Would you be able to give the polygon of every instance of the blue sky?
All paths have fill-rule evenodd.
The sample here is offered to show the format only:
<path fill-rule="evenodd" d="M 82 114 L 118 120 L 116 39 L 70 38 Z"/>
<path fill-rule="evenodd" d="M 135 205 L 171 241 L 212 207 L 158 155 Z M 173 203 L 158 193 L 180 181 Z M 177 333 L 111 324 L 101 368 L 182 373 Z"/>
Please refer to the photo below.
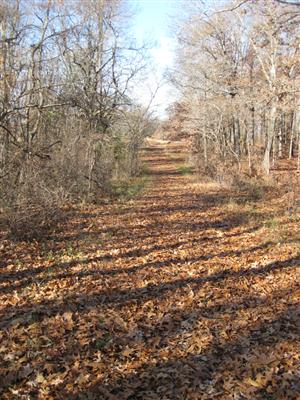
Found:
<path fill-rule="evenodd" d="M 148 78 L 137 92 L 138 100 L 146 106 L 149 101 L 151 91 L 155 90 L 157 83 L 162 81 L 165 71 L 172 66 L 174 59 L 174 52 L 175 44 L 170 27 L 172 17 L 180 5 L 181 0 L 127 0 L 131 7 L 136 11 L 134 19 L 131 25 L 133 32 L 138 43 L 147 42 L 151 48 L 150 52 L 153 64 L 155 68 Z M 154 103 L 154 105 L 158 115 L 164 116 L 166 107 L 173 101 L 172 94 L 172 89 L 168 83 L 164 83 L 157 93 Z"/>
<path fill-rule="evenodd" d="M 135 20 L 133 24 L 137 39 L 141 39 L 146 36 L 146 37 L 158 40 L 163 36 L 169 36 L 169 30 L 168 28 L 169 24 L 169 16 L 171 16 L 174 10 L 174 6 L 180 2 L 172 0 L 128 0 L 128 2 L 133 8 L 133 9 L 137 10 Z"/>
<path fill-rule="evenodd" d="M 194 5 L 209 11 L 224 5 L 225 0 L 126 0 L 130 7 L 137 11 L 131 24 L 136 39 L 140 44 L 144 40 L 149 43 L 153 43 L 150 52 L 155 68 L 149 75 L 147 80 L 135 90 L 135 96 L 140 104 L 147 105 L 149 102 L 150 92 L 155 89 L 157 82 L 162 80 L 166 70 L 172 68 L 175 56 L 176 40 L 174 37 L 174 25 L 174 21 L 178 21 L 178 18 L 182 17 L 185 12 L 186 6 L 192 6 Z M 153 108 L 161 118 L 166 116 L 165 110 L 170 104 L 176 100 L 176 93 L 174 88 L 167 82 L 159 89 Z M 173 23 L 173 29 L 170 28 Z"/>

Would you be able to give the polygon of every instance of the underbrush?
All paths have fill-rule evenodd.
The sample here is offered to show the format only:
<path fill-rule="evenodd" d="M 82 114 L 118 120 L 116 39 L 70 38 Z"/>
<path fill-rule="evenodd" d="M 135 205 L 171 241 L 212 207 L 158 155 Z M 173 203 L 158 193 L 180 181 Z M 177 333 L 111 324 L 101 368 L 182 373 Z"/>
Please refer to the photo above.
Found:
<path fill-rule="evenodd" d="M 300 242 L 300 233 L 299 229 L 300 217 L 300 207 L 296 207 L 291 214 L 285 202 L 284 195 L 275 199 L 263 199 L 259 202 L 255 201 L 246 201 L 236 197 L 229 197 L 228 202 L 223 205 L 223 209 L 227 215 L 229 220 L 234 221 L 236 224 L 251 227 L 259 231 L 263 241 L 277 246 L 288 245 L 299 246 Z"/>
<path fill-rule="evenodd" d="M 291 195 L 291 191 L 284 193 L 280 187 L 262 186 L 256 186 L 256 183 L 252 185 L 239 187 L 237 191 L 231 191 L 232 196 L 228 195 L 228 201 L 224 201 L 224 209 L 230 218 L 236 220 L 239 224 L 244 225 L 256 226 L 260 229 L 266 241 L 275 245 L 294 244 L 298 245 L 300 241 L 299 222 L 300 224 L 300 201 Z"/>
<path fill-rule="evenodd" d="M 249 178 L 242 175 L 236 175 L 232 180 L 231 184 L 231 188 L 239 193 L 243 194 L 246 201 L 257 201 L 261 200 L 271 193 L 273 186 L 273 182 L 269 181 L 262 178 Z"/>
<path fill-rule="evenodd" d="M 298 244 L 300 240 L 299 226 L 300 218 L 300 202 L 299 179 L 296 174 L 291 171 L 287 179 L 281 180 L 276 179 L 273 175 L 267 177 L 262 175 L 249 176 L 249 174 L 239 171 L 235 167 L 225 169 L 223 166 L 218 169 L 214 167 L 202 170 L 201 181 L 206 180 L 214 185 L 218 185 L 219 189 L 213 186 L 215 204 L 222 206 L 228 217 L 241 225 L 248 225 L 262 229 L 265 236 L 265 240 L 278 245 L 290 243 Z"/>
<path fill-rule="evenodd" d="M 16 188 L 14 192 L 2 197 L 1 202 L 2 206 L 0 220 L 1 229 L 7 232 L 8 236 L 15 241 L 22 241 L 39 240 L 47 237 L 52 234 L 55 229 L 65 222 L 69 215 L 70 204 L 70 200 L 65 189 L 57 184 L 56 188 L 44 175 L 43 179 L 35 174 L 21 186 Z M 1 194 L 6 194 L 3 190 Z"/>
<path fill-rule="evenodd" d="M 5 221 L 9 229 L 9 233 L 12 239 L 17 240 L 37 240 L 50 234 L 56 227 L 59 222 L 64 218 L 64 214 L 61 209 L 52 205 L 50 208 L 42 207 L 29 207 L 25 209 L 9 210 L 5 217 Z"/>
<path fill-rule="evenodd" d="M 132 144 L 125 135 L 113 136 L 102 141 L 97 140 L 93 141 L 85 137 L 81 137 L 74 143 L 66 137 L 53 154 L 46 159 L 35 157 L 28 157 L 24 162 L 19 164 L 0 179 L 0 230 L 13 239 L 18 241 L 43 240 L 50 236 L 64 221 L 68 207 L 79 204 L 95 204 L 103 201 L 112 202 L 116 200 L 129 201 L 142 190 L 146 182 L 145 171 L 140 171 L 139 147 L 132 149 Z"/>
<path fill-rule="evenodd" d="M 296 187 L 299 186 L 299 180 L 291 173 L 287 180 L 280 181 L 273 175 L 266 176 L 261 173 L 259 173 L 254 169 L 255 173 L 252 175 L 234 165 L 222 165 L 218 166 L 212 163 L 204 167 L 203 165 L 197 166 L 198 172 L 200 177 L 217 183 L 222 187 L 235 192 L 241 195 L 241 202 L 258 201 L 271 198 L 285 196 L 287 209 L 293 210 L 300 197 L 300 193 L 296 194 Z"/>
<path fill-rule="evenodd" d="M 267 219 L 264 224 L 264 231 L 265 229 L 267 239 L 271 241 L 276 244 L 285 244 L 290 243 L 299 244 L 300 240 L 299 224 L 300 222 L 300 209 L 296 208 L 292 213 L 286 211 L 285 207 L 280 207 L 280 208 L 275 215 Z"/>
<path fill-rule="evenodd" d="M 147 167 L 143 166 L 139 174 L 135 177 L 131 177 L 126 174 L 122 174 L 121 178 L 115 178 L 106 182 L 105 192 L 94 192 L 92 196 L 88 197 L 72 196 L 72 192 L 63 187 L 57 188 L 53 186 L 44 179 L 31 180 L 16 193 L 14 198 L 1 200 L 2 206 L 0 210 L 0 231 L 14 241 L 43 241 L 49 237 L 65 223 L 73 208 L 77 204 L 100 203 L 103 199 L 109 203 L 117 201 L 124 202 L 131 200 L 139 194 L 144 188 L 149 180 Z"/>
<path fill-rule="evenodd" d="M 232 219 L 236 220 L 239 224 L 250 225 L 261 224 L 264 220 L 266 216 L 263 212 L 256 207 L 256 205 L 251 202 L 240 201 L 240 199 L 229 198 L 227 204 L 225 204 L 225 208 L 226 212 L 230 215 Z"/>
<path fill-rule="evenodd" d="M 127 201 L 132 199 L 138 195 L 145 187 L 149 179 L 145 176 L 141 176 L 129 180 L 125 180 L 117 181 L 112 184 L 111 195 L 112 198 L 116 200 L 123 201 Z"/>

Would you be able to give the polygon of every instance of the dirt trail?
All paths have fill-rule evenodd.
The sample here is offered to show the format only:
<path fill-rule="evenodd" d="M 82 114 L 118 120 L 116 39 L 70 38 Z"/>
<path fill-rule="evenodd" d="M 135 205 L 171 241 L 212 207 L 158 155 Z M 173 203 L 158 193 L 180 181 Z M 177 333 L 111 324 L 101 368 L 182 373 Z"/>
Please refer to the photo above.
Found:
<path fill-rule="evenodd" d="M 278 241 L 266 226 L 271 211 L 276 205 L 276 199 L 267 203 L 246 204 L 241 194 L 231 193 L 213 184 L 200 184 L 184 167 L 183 147 L 172 144 L 156 144 L 145 150 L 150 182 L 144 192 L 135 200 L 122 204 L 89 207 L 77 213 L 65 228 L 45 244 L 35 243 L 14 245 L 7 243 L 2 250 L 3 260 L 0 283 L 0 399 L 26 398 L 37 399 L 188 400 L 193 399 L 297 399 L 300 392 L 299 299 L 299 242 L 288 237 Z M 300 221 L 290 219 L 289 231 L 296 230 Z"/>

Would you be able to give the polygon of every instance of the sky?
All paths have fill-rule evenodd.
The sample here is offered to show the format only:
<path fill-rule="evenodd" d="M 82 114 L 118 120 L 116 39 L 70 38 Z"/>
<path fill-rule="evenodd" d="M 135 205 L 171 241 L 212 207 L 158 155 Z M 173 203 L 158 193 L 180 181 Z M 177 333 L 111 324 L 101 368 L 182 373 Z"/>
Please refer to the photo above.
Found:
<path fill-rule="evenodd" d="M 213 10 L 223 5 L 226 0 L 126 0 L 129 4 L 136 12 L 131 25 L 133 32 L 138 43 L 142 43 L 145 40 L 153 43 L 150 52 L 155 68 L 149 75 L 142 85 L 135 90 L 135 96 L 137 101 L 142 105 L 147 106 L 151 97 L 151 93 L 157 86 L 157 82 L 162 82 L 165 74 L 168 69 L 172 69 L 175 62 L 175 56 L 176 40 L 171 28 L 173 22 L 177 20 L 184 12 L 186 5 L 192 5 L 193 1 L 199 5 L 199 3 L 208 11 Z M 160 89 L 159 89 L 152 107 L 160 118 L 167 118 L 166 108 L 176 100 L 176 91 L 166 79 Z"/>
<path fill-rule="evenodd" d="M 142 104 L 147 106 L 151 97 L 151 92 L 155 91 L 160 82 L 160 86 L 152 104 L 152 109 L 155 109 L 158 116 L 163 117 L 167 116 L 165 110 L 174 100 L 171 85 L 163 78 L 168 68 L 172 68 L 174 61 L 175 42 L 170 28 L 172 16 L 176 11 L 182 0 L 128 0 L 128 2 L 136 11 L 132 25 L 133 32 L 138 43 L 146 42 L 150 44 L 150 53 L 154 69 L 143 83 L 136 93 L 137 100 Z"/>

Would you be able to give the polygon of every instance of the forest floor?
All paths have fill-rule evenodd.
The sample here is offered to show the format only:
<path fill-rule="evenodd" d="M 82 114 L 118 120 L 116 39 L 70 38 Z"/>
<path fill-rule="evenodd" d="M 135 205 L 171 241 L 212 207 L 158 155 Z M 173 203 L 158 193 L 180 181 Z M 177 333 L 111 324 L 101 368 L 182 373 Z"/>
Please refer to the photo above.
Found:
<path fill-rule="evenodd" d="M 261 200 L 255 200 L 240 192 L 236 193 L 212 183 L 200 183 L 185 164 L 184 148 L 177 144 L 155 144 L 144 151 L 148 184 L 135 200 L 98 206 L 81 207 L 72 212 L 69 219 L 47 241 L 14 243 L 8 240 L 1 241 L 0 292 L 0 399 L 81 399 L 114 400 L 269 399 L 300 399 L 300 337 L 299 314 L 300 284 L 299 276 L 300 254 L 299 213 L 275 194 L 270 193 Z"/>

